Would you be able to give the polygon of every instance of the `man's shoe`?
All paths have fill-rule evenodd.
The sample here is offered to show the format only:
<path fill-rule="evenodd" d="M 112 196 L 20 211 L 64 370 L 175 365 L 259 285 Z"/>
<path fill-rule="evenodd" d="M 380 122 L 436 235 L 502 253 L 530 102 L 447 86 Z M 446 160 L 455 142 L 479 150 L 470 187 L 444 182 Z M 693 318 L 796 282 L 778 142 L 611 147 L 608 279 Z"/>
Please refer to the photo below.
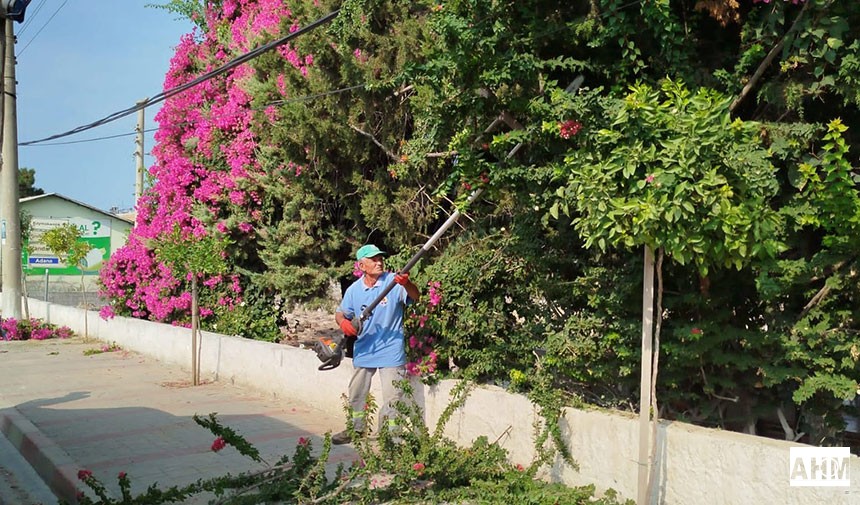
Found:
<path fill-rule="evenodd" d="M 349 430 L 345 430 L 333 435 L 331 439 L 333 445 L 340 445 L 347 444 L 353 442 L 353 439 L 350 435 Z M 355 433 L 357 437 L 360 437 L 364 434 L 360 431 Z"/>

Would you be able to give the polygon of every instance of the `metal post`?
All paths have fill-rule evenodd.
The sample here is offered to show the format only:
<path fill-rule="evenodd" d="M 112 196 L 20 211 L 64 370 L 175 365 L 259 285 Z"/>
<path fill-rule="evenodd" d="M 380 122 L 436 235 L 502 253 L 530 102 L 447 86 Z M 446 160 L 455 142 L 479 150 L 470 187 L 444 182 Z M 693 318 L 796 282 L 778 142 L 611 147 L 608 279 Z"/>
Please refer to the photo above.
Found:
<path fill-rule="evenodd" d="M 137 209 L 138 202 L 143 193 L 144 177 L 144 140 L 145 118 L 145 110 L 143 106 L 148 100 L 147 98 L 136 103 L 141 107 L 138 112 L 138 120 L 136 130 L 137 134 L 136 139 L 136 174 L 135 195 L 134 208 Z"/>
<path fill-rule="evenodd" d="M 2 243 L 2 279 L 3 283 L 2 300 L 2 309 L 3 317 L 21 319 L 21 255 L 22 251 L 19 207 L 18 182 L 17 129 L 15 67 L 13 21 L 7 18 L 3 23 L 5 30 L 3 37 L 5 41 L 4 53 L 3 98 L 3 132 L 2 147 L 3 159 L 0 171 L 0 216 L 5 224 L 5 239 Z"/>
<path fill-rule="evenodd" d="M 650 435 L 649 427 L 651 403 L 651 388 L 653 344 L 654 280 L 654 268 L 655 264 L 653 252 L 649 246 L 645 246 L 644 257 L 642 314 L 641 359 L 640 392 L 639 433 L 638 471 L 637 494 L 637 505 L 648 505 L 650 501 L 648 490 Z"/>
<path fill-rule="evenodd" d="M 46 310 L 45 311 L 46 314 L 45 319 L 46 323 L 51 324 L 50 312 L 49 291 L 49 269 L 45 267 L 45 278 L 44 297 Z"/>

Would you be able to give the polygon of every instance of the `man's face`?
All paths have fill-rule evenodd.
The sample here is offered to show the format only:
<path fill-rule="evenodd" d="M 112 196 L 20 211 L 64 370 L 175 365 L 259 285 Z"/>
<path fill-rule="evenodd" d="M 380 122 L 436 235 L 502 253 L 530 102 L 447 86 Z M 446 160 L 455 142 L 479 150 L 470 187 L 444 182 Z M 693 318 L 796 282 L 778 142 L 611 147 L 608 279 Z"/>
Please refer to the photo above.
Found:
<path fill-rule="evenodd" d="M 374 275 L 379 276 L 384 270 L 384 258 L 381 254 L 373 257 L 363 258 L 360 262 L 360 267 L 363 272 L 369 275 Z"/>

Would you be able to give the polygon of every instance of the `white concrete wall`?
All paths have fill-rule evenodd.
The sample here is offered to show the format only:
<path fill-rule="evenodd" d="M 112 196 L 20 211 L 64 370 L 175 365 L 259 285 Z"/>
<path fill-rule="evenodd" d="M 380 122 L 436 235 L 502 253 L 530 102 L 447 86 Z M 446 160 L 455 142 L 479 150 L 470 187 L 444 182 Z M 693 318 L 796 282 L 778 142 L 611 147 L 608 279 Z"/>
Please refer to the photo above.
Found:
<path fill-rule="evenodd" d="M 811 504 L 860 505 L 860 457 L 850 457 L 851 488 L 789 487 L 789 447 L 802 445 L 674 422 L 663 422 L 658 429 L 656 479 L 653 502 L 668 505 L 754 504 L 805 505 Z M 319 361 L 313 351 L 204 332 L 201 353 L 201 376 L 245 385 L 272 395 L 297 399 L 331 413 L 343 413 L 342 397 L 352 369 L 348 361 L 334 371 L 318 372 Z M 624 413 L 566 408 L 562 428 L 579 471 L 557 462 L 545 476 L 569 485 L 594 484 L 598 490 L 615 489 L 624 498 L 635 499 L 637 482 L 638 426 L 636 417 Z M 455 412 L 444 430 L 447 436 L 465 445 L 482 435 L 508 449 L 512 462 L 527 464 L 534 458 L 533 439 L 536 424 L 542 421 L 537 408 L 526 398 L 495 387 L 477 387 L 469 394 L 463 407 Z M 120 317 L 105 322 L 94 312 L 88 312 L 89 336 L 169 362 L 179 364 L 190 370 L 190 329 Z M 432 430 L 447 405 L 456 381 L 443 381 L 436 387 L 416 387 L 416 399 L 424 405 L 427 424 Z M 30 299 L 31 316 L 45 318 L 49 309 L 51 322 L 67 326 L 83 334 L 83 309 L 52 305 Z M 378 383 L 373 392 L 379 397 Z"/>

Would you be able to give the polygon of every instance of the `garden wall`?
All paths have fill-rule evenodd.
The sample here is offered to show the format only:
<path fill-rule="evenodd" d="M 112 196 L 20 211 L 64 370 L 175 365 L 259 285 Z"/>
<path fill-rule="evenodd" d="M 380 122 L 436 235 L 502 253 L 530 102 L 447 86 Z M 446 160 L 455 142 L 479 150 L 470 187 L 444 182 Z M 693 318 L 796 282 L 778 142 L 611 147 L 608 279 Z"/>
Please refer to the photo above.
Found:
<path fill-rule="evenodd" d="M 670 505 L 751 503 L 805 505 L 813 503 L 844 505 L 860 503 L 860 457 L 850 457 L 851 487 L 789 487 L 789 448 L 800 444 L 664 421 L 658 429 L 655 503 Z M 201 377 L 240 384 L 280 398 L 293 398 L 331 413 L 343 412 L 342 398 L 352 369 L 349 362 L 332 371 L 318 372 L 319 360 L 311 350 L 203 332 L 200 355 Z M 614 488 L 622 497 L 635 499 L 637 480 L 638 426 L 636 417 L 624 413 L 566 408 L 563 431 L 580 470 L 558 463 L 549 470 L 548 478 L 571 485 L 593 484 L 600 490 Z M 484 434 L 491 441 L 496 440 L 509 451 L 513 462 L 527 464 L 532 460 L 534 427 L 541 419 L 536 407 L 525 397 L 494 387 L 481 387 L 471 392 L 462 408 L 455 412 L 444 430 L 449 437 L 465 444 Z M 90 310 L 87 317 L 89 336 L 190 369 L 191 353 L 190 329 L 120 317 L 105 321 Z M 49 309 L 50 322 L 65 325 L 83 334 L 85 310 L 29 299 L 31 316 L 45 319 Z M 456 381 L 445 381 L 434 387 L 416 387 L 416 398 L 424 407 L 428 425 L 433 426 L 447 404 Z M 378 383 L 373 392 L 379 398 Z"/>

